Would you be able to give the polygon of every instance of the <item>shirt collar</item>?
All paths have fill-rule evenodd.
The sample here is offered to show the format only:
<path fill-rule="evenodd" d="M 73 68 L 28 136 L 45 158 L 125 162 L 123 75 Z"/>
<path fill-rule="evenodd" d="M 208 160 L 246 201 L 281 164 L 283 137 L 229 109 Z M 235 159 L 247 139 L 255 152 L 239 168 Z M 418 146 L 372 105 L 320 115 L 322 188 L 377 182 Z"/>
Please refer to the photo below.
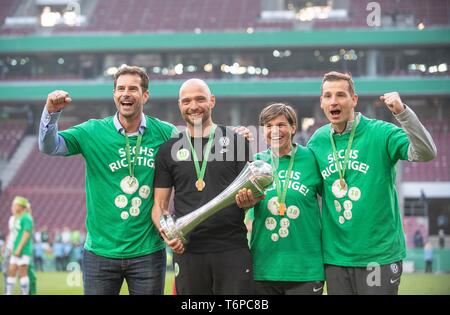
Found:
<path fill-rule="evenodd" d="M 116 127 L 117 132 L 121 133 L 123 135 L 125 134 L 125 130 L 123 126 L 121 124 L 118 118 L 118 113 L 117 111 L 115 115 L 114 116 L 114 120 L 113 118 L 115 129 Z M 140 134 L 144 134 L 145 130 L 147 127 L 145 115 L 142 112 L 141 114 L 141 120 L 140 125 L 138 130 Z"/>
<path fill-rule="evenodd" d="M 347 122 L 345 130 L 340 134 L 342 135 L 347 133 L 351 133 L 349 132 L 351 131 L 353 124 L 354 126 L 355 120 L 358 124 L 360 120 L 360 115 L 362 115 L 358 112 L 356 113 L 355 114 L 355 119 L 353 121 L 349 121 Z M 334 135 L 336 132 L 332 126 L 331 127 L 331 131 Z"/>

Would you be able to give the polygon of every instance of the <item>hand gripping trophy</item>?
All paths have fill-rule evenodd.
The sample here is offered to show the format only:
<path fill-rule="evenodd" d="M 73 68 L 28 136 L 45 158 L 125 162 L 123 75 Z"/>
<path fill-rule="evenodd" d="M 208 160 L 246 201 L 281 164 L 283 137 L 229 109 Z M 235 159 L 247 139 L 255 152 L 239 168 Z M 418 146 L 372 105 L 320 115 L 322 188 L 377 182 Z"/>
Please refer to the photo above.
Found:
<path fill-rule="evenodd" d="M 236 194 L 242 189 L 245 188 L 252 190 L 254 196 L 258 197 L 264 194 L 265 190 L 272 184 L 273 180 L 272 169 L 271 165 L 263 161 L 258 160 L 247 164 L 235 180 L 221 193 L 216 197 L 201 207 L 194 211 L 177 219 L 174 215 L 162 215 L 160 219 L 160 224 L 169 240 L 171 240 L 177 237 L 181 239 L 183 243 L 187 243 L 186 235 L 202 222 L 220 210 L 234 203 Z"/>

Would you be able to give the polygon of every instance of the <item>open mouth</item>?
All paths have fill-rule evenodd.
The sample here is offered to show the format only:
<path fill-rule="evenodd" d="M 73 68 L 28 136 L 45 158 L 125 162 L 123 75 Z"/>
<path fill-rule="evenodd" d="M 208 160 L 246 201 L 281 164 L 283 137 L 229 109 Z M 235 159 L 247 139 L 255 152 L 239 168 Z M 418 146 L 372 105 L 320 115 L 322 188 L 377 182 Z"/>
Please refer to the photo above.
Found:
<path fill-rule="evenodd" d="M 126 106 L 132 106 L 133 104 L 133 102 L 125 101 L 127 102 L 121 102 L 121 105 Z"/>
<path fill-rule="evenodd" d="M 120 103 L 121 105 L 126 107 L 130 107 L 134 105 L 134 100 L 129 98 L 122 98 L 120 101 Z"/>
<path fill-rule="evenodd" d="M 341 110 L 337 109 L 335 110 L 331 110 L 330 113 L 332 118 L 338 118 L 340 116 L 341 112 Z"/>
<path fill-rule="evenodd" d="M 271 140 L 272 144 L 279 144 L 283 139 L 283 137 L 281 136 L 277 136 L 275 137 L 270 137 L 270 142 Z"/>

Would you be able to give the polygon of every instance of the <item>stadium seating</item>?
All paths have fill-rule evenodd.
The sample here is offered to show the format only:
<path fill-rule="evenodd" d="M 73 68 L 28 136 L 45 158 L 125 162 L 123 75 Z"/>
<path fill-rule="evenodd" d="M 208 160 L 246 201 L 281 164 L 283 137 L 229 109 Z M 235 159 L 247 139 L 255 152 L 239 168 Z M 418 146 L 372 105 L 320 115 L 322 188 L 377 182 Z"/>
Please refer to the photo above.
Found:
<path fill-rule="evenodd" d="M 2 6 L 1 10 L 0 11 L 0 23 L 3 25 L 6 18 L 7 17 L 13 14 L 15 10 L 16 10 L 20 3 L 20 1 L 14 0 L 2 0 L 1 4 Z"/>
<path fill-rule="evenodd" d="M 85 200 L 85 181 L 84 162 L 82 156 L 68 157 L 51 157 L 40 153 L 36 144 L 23 164 L 14 177 L 9 185 L 5 189 L 0 196 L 0 231 L 6 231 L 7 223 L 9 216 L 11 203 L 15 195 L 22 195 L 30 200 L 33 210 L 33 215 L 35 219 L 35 231 L 44 225 L 47 225 L 50 231 L 66 225 L 72 229 L 84 230 L 84 221 L 86 213 Z M 61 130 L 65 129 L 77 123 L 76 121 L 69 122 L 61 121 L 60 126 Z M 11 122 L 7 122 L 14 125 L 18 125 Z"/>
<path fill-rule="evenodd" d="M 376 1 L 380 6 L 381 13 L 383 18 L 383 27 L 416 27 L 418 23 L 424 23 L 425 26 L 438 26 L 449 25 L 450 21 L 450 1 L 446 0 L 432 0 L 428 1 L 414 0 L 406 0 L 398 1 L 386 0 Z M 338 19 L 314 20 L 313 29 L 341 28 L 365 28 L 369 27 L 367 21 L 368 16 L 373 10 L 367 10 L 367 4 L 374 1 L 366 0 L 351 0 L 348 12 L 348 17 L 343 19 Z"/>
<path fill-rule="evenodd" d="M 160 32 L 229 31 L 244 31 L 250 28 L 257 30 L 284 30 L 302 27 L 315 29 L 344 28 L 367 28 L 367 17 L 371 11 L 367 11 L 367 4 L 374 1 L 366 0 L 350 0 L 347 17 L 332 19 L 317 19 L 302 26 L 302 22 L 291 20 L 262 20 L 260 14 L 262 9 L 260 0 L 206 0 L 128 0 L 125 5 L 119 0 L 97 0 L 92 12 L 88 12 L 88 21 L 84 26 L 70 27 L 66 25 L 58 25 L 46 32 L 66 33 L 71 32 L 125 32 L 129 33 Z M 418 23 L 422 22 L 427 26 L 435 26 L 450 25 L 450 0 L 432 0 L 428 1 L 412 0 L 393 1 L 389 0 L 376 1 L 380 4 L 384 27 L 416 27 Z M 20 0 L 3 0 L 0 15 L 0 23 L 4 24 L 6 16 L 13 16 L 15 11 L 20 4 Z M 36 32 L 38 27 L 27 26 L 19 27 L 3 26 L 0 31 L 1 35 L 24 35 Z"/>
<path fill-rule="evenodd" d="M 0 159 L 8 160 L 14 152 L 18 144 L 22 139 L 26 133 L 27 125 L 26 121 L 20 120 L 11 120 L 7 121 L 0 121 Z"/>
<path fill-rule="evenodd" d="M 424 122 L 424 124 L 430 132 L 436 145 L 438 153 L 437 157 L 432 161 L 428 163 L 419 163 L 403 162 L 403 181 L 450 181 L 450 171 L 448 158 L 450 157 L 450 122 L 446 120 L 439 121 L 435 120 L 429 120 Z"/>
<path fill-rule="evenodd" d="M 225 1 L 219 0 L 187 0 L 183 1 L 171 0 L 128 0 L 126 7 L 120 0 L 97 0 L 97 4 L 93 11 L 88 25 L 81 28 L 84 32 L 104 32 L 117 31 L 130 33 L 137 32 L 154 32 L 177 31 L 192 32 L 197 30 L 206 31 L 226 31 L 245 30 L 250 27 L 264 29 L 292 29 L 292 22 L 259 22 L 260 8 L 260 0 L 229 0 Z M 80 29 L 61 26 L 54 28 L 56 32 L 80 31 Z"/>

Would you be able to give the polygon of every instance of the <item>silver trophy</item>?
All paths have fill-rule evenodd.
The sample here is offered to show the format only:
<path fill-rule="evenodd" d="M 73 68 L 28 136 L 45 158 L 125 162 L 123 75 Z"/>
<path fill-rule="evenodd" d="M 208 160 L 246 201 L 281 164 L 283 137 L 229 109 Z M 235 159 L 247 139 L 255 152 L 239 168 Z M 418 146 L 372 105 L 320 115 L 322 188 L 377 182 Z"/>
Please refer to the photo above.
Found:
<path fill-rule="evenodd" d="M 252 190 L 254 196 L 258 197 L 264 194 L 265 190 L 272 184 L 273 180 L 272 169 L 271 165 L 263 161 L 258 160 L 247 164 L 235 180 L 221 193 L 216 197 L 201 207 L 194 211 L 177 219 L 174 215 L 162 215 L 160 219 L 160 224 L 169 240 L 171 240 L 177 237 L 181 239 L 183 243 L 187 243 L 186 235 L 202 222 L 220 210 L 234 203 L 236 194 L 242 189 L 245 188 Z"/>

